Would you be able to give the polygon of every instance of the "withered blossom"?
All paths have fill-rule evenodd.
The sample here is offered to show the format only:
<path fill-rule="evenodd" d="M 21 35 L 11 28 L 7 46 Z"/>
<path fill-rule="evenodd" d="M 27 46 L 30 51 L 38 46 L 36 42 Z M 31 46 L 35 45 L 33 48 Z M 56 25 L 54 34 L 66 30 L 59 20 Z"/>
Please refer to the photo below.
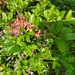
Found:
<path fill-rule="evenodd" d="M 35 35 L 38 39 L 43 32 L 42 30 L 38 30 L 35 34 Z"/>
<path fill-rule="evenodd" d="M 20 35 L 21 33 L 21 31 L 17 28 L 9 30 L 10 33 L 16 36 Z"/>
<path fill-rule="evenodd" d="M 24 24 L 26 28 L 27 31 L 32 31 L 34 29 L 34 25 L 33 25 L 29 22 L 25 22 L 25 24 Z"/>
<path fill-rule="evenodd" d="M 14 22 L 10 24 L 11 29 L 9 31 L 10 33 L 16 36 L 20 35 L 22 32 L 21 33 L 20 28 L 24 28 L 28 31 L 32 31 L 34 29 L 34 25 L 29 22 L 27 22 L 27 19 L 23 16 L 19 18 L 18 16 L 17 16 Z M 15 26 L 14 28 L 12 27 Z"/>
<path fill-rule="evenodd" d="M 19 18 L 18 16 L 17 16 L 14 22 L 10 24 L 11 29 L 9 31 L 10 33 L 16 36 L 20 36 L 18 35 L 23 34 L 20 30 L 20 28 L 24 28 L 28 31 L 31 32 L 29 31 L 33 31 L 34 27 L 34 25 L 29 22 L 27 22 L 27 19 L 23 16 Z M 37 38 L 41 37 L 39 36 L 44 32 L 41 30 L 39 30 L 35 32 L 35 35 Z"/>
<path fill-rule="evenodd" d="M 10 25 L 11 27 L 15 26 L 12 22 Z"/>

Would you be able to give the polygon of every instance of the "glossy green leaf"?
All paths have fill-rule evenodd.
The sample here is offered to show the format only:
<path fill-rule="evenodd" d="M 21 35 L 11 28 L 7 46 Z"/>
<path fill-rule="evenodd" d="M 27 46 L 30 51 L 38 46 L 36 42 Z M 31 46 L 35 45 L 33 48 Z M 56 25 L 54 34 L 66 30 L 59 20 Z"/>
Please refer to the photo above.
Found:
<path fill-rule="evenodd" d="M 3 18 L 6 22 L 7 20 L 7 16 L 5 12 L 2 12 L 2 20 Z"/>
<path fill-rule="evenodd" d="M 53 69 L 56 68 L 57 64 L 57 62 L 53 62 L 52 67 Z"/>
<path fill-rule="evenodd" d="M 52 68 L 55 69 L 57 66 L 60 67 L 60 64 L 58 62 L 54 61 L 52 64 Z"/>
<path fill-rule="evenodd" d="M 60 21 L 58 21 L 56 22 L 51 24 L 51 26 L 49 26 L 48 30 L 50 27 L 50 31 L 54 34 L 55 34 L 55 35 L 59 33 L 62 27 L 62 25 Z"/>
<path fill-rule="evenodd" d="M 61 11 L 57 19 L 58 20 L 62 20 L 63 19 L 66 12 L 65 11 Z"/>
<path fill-rule="evenodd" d="M 9 21 L 12 20 L 13 16 L 13 12 L 8 12 L 8 19 Z"/>
<path fill-rule="evenodd" d="M 39 12 L 40 10 L 40 4 L 37 4 L 36 7 L 37 10 L 35 10 Z"/>
<path fill-rule="evenodd" d="M 36 34 L 32 31 L 29 31 L 31 32 L 28 32 L 28 35 L 34 36 L 32 35 Z"/>
<path fill-rule="evenodd" d="M 30 12 L 25 12 L 25 16 L 28 18 L 30 18 L 31 14 Z"/>
<path fill-rule="evenodd" d="M 53 14 L 55 6 L 53 5 L 49 11 L 49 17 Z"/>
<path fill-rule="evenodd" d="M 30 56 L 34 55 L 32 54 L 32 50 L 31 49 L 27 49 L 26 53 Z"/>
<path fill-rule="evenodd" d="M 37 2 L 35 13 L 36 16 L 40 14 L 39 12 L 42 10 L 40 10 L 40 6 Z"/>
<path fill-rule="evenodd" d="M 44 12 L 44 16 L 47 20 L 49 18 L 48 13 L 48 11 L 46 9 Z"/>
<path fill-rule="evenodd" d="M 1 15 L 2 11 L 0 8 L 0 13 Z"/>
<path fill-rule="evenodd" d="M 26 43 L 21 41 L 19 44 L 21 48 L 21 49 L 25 49 L 26 47 Z"/>
<path fill-rule="evenodd" d="M 19 46 L 16 44 L 11 46 L 10 46 L 8 50 L 7 49 L 7 54 L 10 55 L 12 53 L 14 53 L 18 51 L 19 50 Z"/>
<path fill-rule="evenodd" d="M 61 29 L 61 32 L 67 32 L 65 33 L 73 32 L 73 29 L 69 27 L 65 26 L 64 25 Z"/>
<path fill-rule="evenodd" d="M 57 16 L 59 16 L 60 13 L 58 9 L 55 9 L 55 12 L 52 12 Z"/>
<path fill-rule="evenodd" d="M 60 52 L 64 52 L 68 51 L 68 44 L 63 40 L 57 40 L 56 38 L 56 43 Z"/>
<path fill-rule="evenodd" d="M 24 28 L 20 28 L 20 29 L 23 33 L 27 33 L 27 30 Z"/>
<path fill-rule="evenodd" d="M 62 23 L 68 25 L 74 24 L 73 25 L 75 24 L 75 18 L 74 18 L 70 20 L 63 20 Z"/>
<path fill-rule="evenodd" d="M 65 38 L 65 35 L 68 33 L 72 33 L 73 31 L 73 29 L 65 26 L 66 27 L 62 27 L 60 31 L 61 31 L 60 37 L 63 38 Z"/>
<path fill-rule="evenodd" d="M 0 28 L 2 28 L 5 24 L 5 20 L 1 19 L 0 20 Z"/>
<path fill-rule="evenodd" d="M 24 36 L 19 36 L 17 39 L 17 43 L 20 44 L 20 42 L 24 40 Z"/>
<path fill-rule="evenodd" d="M 69 11 L 66 16 L 66 20 L 70 20 L 72 16 L 72 10 L 69 10 Z"/>
<path fill-rule="evenodd" d="M 35 15 L 33 13 L 30 17 L 30 20 L 28 20 L 32 23 L 36 22 L 35 21 Z"/>
<path fill-rule="evenodd" d="M 26 37 L 26 41 L 29 42 L 30 42 L 30 36 L 27 35 Z"/>
<path fill-rule="evenodd" d="M 9 46 L 14 45 L 14 42 L 7 40 L 2 44 L 5 46 Z"/>
<path fill-rule="evenodd" d="M 33 50 L 37 49 L 37 46 L 33 44 L 30 45 L 26 48 Z"/>
<path fill-rule="evenodd" d="M 33 44 L 32 43 L 31 47 L 33 50 L 37 49 L 37 46 Z"/>
<path fill-rule="evenodd" d="M 75 33 L 67 33 L 64 37 L 65 40 L 75 40 Z"/>
<path fill-rule="evenodd" d="M 63 64 L 66 69 L 70 70 L 74 70 L 74 68 L 72 64 L 64 62 Z"/>

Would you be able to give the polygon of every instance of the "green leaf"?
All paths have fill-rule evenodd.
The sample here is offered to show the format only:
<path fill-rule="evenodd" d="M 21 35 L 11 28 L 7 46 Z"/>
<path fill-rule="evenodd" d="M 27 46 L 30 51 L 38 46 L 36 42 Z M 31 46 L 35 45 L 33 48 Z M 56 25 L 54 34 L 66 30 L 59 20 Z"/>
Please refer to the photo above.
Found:
<path fill-rule="evenodd" d="M 0 13 L 1 15 L 2 11 L 0 8 Z"/>
<path fill-rule="evenodd" d="M 30 17 L 30 20 L 28 20 L 32 23 L 36 22 L 35 21 L 35 15 L 33 13 Z"/>
<path fill-rule="evenodd" d="M 49 17 L 53 14 L 55 6 L 53 5 L 49 11 Z"/>
<path fill-rule="evenodd" d="M 0 28 L 2 28 L 5 24 L 6 23 L 5 20 L 1 19 L 0 20 Z"/>
<path fill-rule="evenodd" d="M 40 6 L 37 2 L 35 13 L 36 16 L 40 14 L 38 13 L 42 10 L 40 10 Z"/>
<path fill-rule="evenodd" d="M 59 21 L 56 22 L 51 24 L 51 28 L 50 25 L 48 29 L 50 28 L 50 30 L 54 35 L 55 33 L 55 35 L 59 33 L 62 27 L 61 22 Z"/>
<path fill-rule="evenodd" d="M 60 31 L 61 31 L 60 37 L 63 38 L 64 38 L 67 33 L 69 33 L 73 32 L 73 29 L 65 26 L 63 26 Z"/>
<path fill-rule="evenodd" d="M 73 56 L 69 56 L 71 57 L 66 58 L 66 61 L 70 63 L 73 63 L 75 59 L 75 57 Z"/>
<path fill-rule="evenodd" d="M 69 11 L 66 16 L 66 20 L 70 20 L 72 16 L 72 10 L 69 10 Z"/>
<path fill-rule="evenodd" d="M 17 74 L 17 75 L 21 75 L 22 74 L 21 69 Z"/>
<path fill-rule="evenodd" d="M 30 56 L 32 56 L 32 50 L 31 49 L 27 49 L 26 53 Z"/>
<path fill-rule="evenodd" d="M 75 18 L 71 18 L 70 20 L 63 20 L 62 23 L 67 25 L 71 25 L 71 24 L 75 25 Z"/>
<path fill-rule="evenodd" d="M 14 53 L 18 51 L 19 50 L 19 46 L 16 44 L 11 46 L 10 46 L 8 50 L 7 49 L 7 54 L 10 55 L 12 53 Z"/>
<path fill-rule="evenodd" d="M 22 40 L 23 42 L 24 36 L 20 36 L 17 38 L 17 42 L 19 45 Z"/>
<path fill-rule="evenodd" d="M 2 12 L 2 20 L 3 18 L 6 22 L 7 20 L 7 16 L 5 12 Z"/>
<path fill-rule="evenodd" d="M 60 13 L 58 9 L 55 9 L 55 12 L 52 12 L 57 16 L 59 16 Z"/>
<path fill-rule="evenodd" d="M 61 11 L 59 15 L 57 20 L 62 20 L 64 18 L 65 12 L 66 11 Z"/>
<path fill-rule="evenodd" d="M 75 33 L 67 33 L 64 37 L 65 40 L 75 40 Z"/>
<path fill-rule="evenodd" d="M 36 8 L 38 10 L 35 10 L 39 12 L 40 10 L 40 4 L 37 3 Z"/>
<path fill-rule="evenodd" d="M 9 21 L 12 20 L 13 16 L 13 12 L 8 12 L 8 19 Z"/>
<path fill-rule="evenodd" d="M 2 44 L 5 46 L 9 46 L 14 45 L 14 42 L 7 40 Z"/>
<path fill-rule="evenodd" d="M 37 49 L 37 46 L 33 44 L 31 45 L 30 46 L 29 44 L 28 49 L 34 50 Z"/>
<path fill-rule="evenodd" d="M 49 18 L 47 10 L 45 10 L 44 12 L 44 16 L 47 20 Z"/>
<path fill-rule="evenodd" d="M 56 39 L 55 41 L 57 45 L 60 52 L 63 52 L 68 51 L 68 45 L 64 40 L 60 40 Z"/>
<path fill-rule="evenodd" d="M 26 53 L 30 56 L 34 55 L 33 54 L 32 51 L 37 49 L 37 46 L 33 44 L 32 45 L 28 45 L 27 48 Z"/>
<path fill-rule="evenodd" d="M 31 14 L 30 12 L 25 12 L 25 16 L 28 18 L 30 18 Z"/>
<path fill-rule="evenodd" d="M 58 62 L 54 61 L 52 64 L 52 68 L 55 69 L 57 66 L 60 67 L 60 64 Z"/>
<path fill-rule="evenodd" d="M 27 33 L 27 30 L 24 28 L 20 28 L 20 29 L 23 33 Z"/>
<path fill-rule="evenodd" d="M 33 44 L 28 46 L 27 47 L 26 53 L 30 56 L 34 55 L 33 54 L 32 51 L 38 48 L 37 47 L 37 46 Z"/>
<path fill-rule="evenodd" d="M 34 36 L 32 35 L 36 34 L 32 31 L 29 31 L 31 32 L 28 32 L 28 35 Z"/>
<path fill-rule="evenodd" d="M 35 25 L 39 25 L 40 21 L 42 21 L 41 17 L 38 17 L 38 15 L 35 19 Z"/>
<path fill-rule="evenodd" d="M 28 74 L 24 71 L 26 70 L 22 70 L 23 75 L 24 75 Z"/>
<path fill-rule="evenodd" d="M 67 11 L 61 11 L 60 14 L 61 19 L 63 19 L 66 12 Z"/>
<path fill-rule="evenodd" d="M 73 32 L 73 29 L 69 27 L 65 26 L 64 25 L 61 29 L 61 32 L 67 32 L 65 33 L 72 32 Z"/>
<path fill-rule="evenodd" d="M 21 41 L 19 44 L 21 48 L 21 49 L 25 49 L 26 47 L 26 43 Z"/>
<path fill-rule="evenodd" d="M 65 62 L 63 62 L 64 67 L 69 70 L 74 70 L 74 68 L 72 64 Z"/>
<path fill-rule="evenodd" d="M 57 62 L 53 62 L 52 64 L 52 68 L 55 69 L 57 65 Z"/>
<path fill-rule="evenodd" d="M 31 47 L 33 50 L 37 49 L 37 46 L 33 44 L 32 43 Z"/>
<path fill-rule="evenodd" d="M 71 70 L 67 70 L 66 73 L 66 75 L 75 75 L 75 72 Z"/>
<path fill-rule="evenodd" d="M 26 37 L 26 41 L 29 42 L 30 42 L 30 36 L 28 34 Z"/>

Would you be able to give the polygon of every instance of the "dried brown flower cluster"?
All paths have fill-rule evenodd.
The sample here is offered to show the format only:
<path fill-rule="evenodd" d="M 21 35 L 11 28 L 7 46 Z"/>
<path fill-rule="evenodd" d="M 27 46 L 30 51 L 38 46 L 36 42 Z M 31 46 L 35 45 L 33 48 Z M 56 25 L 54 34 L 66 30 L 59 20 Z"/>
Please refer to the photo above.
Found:
<path fill-rule="evenodd" d="M 28 31 L 32 31 L 34 29 L 34 25 L 29 22 L 27 22 L 27 19 L 23 16 L 19 18 L 18 16 L 17 16 L 14 22 L 10 24 L 11 29 L 9 31 L 10 33 L 16 36 L 20 35 L 21 34 L 23 33 L 20 31 L 20 28 L 24 28 Z"/>
<path fill-rule="evenodd" d="M 10 28 L 12 28 L 8 31 L 13 35 L 18 36 L 21 34 L 23 34 L 20 30 L 20 28 L 24 28 L 28 31 L 33 31 L 34 27 L 34 25 L 29 22 L 27 22 L 27 19 L 23 16 L 19 18 L 18 16 L 17 16 L 14 22 L 10 24 Z M 35 35 L 38 39 L 42 33 L 42 30 L 39 30 L 35 32 L 34 30 L 35 34 Z"/>

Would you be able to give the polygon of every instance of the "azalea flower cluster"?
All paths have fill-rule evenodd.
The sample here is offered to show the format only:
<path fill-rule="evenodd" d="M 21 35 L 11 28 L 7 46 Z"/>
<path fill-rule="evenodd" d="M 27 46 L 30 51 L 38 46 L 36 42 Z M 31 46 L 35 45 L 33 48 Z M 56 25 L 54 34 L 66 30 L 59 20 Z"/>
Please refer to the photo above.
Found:
<path fill-rule="evenodd" d="M 17 16 L 14 22 L 10 24 L 10 28 L 11 28 L 9 31 L 10 33 L 16 36 L 21 35 L 19 34 L 23 34 L 20 29 L 20 28 L 24 28 L 28 31 L 32 31 L 34 27 L 34 25 L 29 22 L 27 22 L 27 19 L 23 16 L 19 18 L 18 16 Z"/>
<path fill-rule="evenodd" d="M 20 28 L 24 28 L 28 31 L 33 31 L 34 28 L 34 25 L 29 22 L 27 22 L 27 19 L 23 16 L 19 18 L 18 16 L 17 16 L 14 22 L 10 24 L 10 28 L 9 32 L 13 35 L 18 36 L 21 34 L 23 34 L 21 30 L 20 29 Z M 39 30 L 35 32 L 34 30 L 35 33 L 35 35 L 38 39 L 42 33 L 42 31 L 40 30 Z"/>

